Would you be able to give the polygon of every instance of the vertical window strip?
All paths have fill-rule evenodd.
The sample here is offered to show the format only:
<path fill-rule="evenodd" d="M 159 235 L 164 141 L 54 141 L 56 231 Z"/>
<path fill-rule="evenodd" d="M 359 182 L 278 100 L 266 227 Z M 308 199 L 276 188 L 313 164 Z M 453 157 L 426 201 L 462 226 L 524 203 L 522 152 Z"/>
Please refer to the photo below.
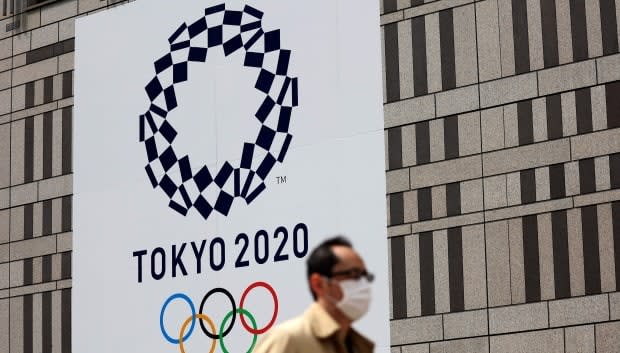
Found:
<path fill-rule="evenodd" d="M 61 299 L 61 325 L 62 329 L 61 334 L 61 353 L 71 353 L 71 328 L 72 324 L 71 319 L 71 289 L 67 288 L 62 290 Z"/>
<path fill-rule="evenodd" d="M 558 39 L 557 30 L 556 7 L 555 0 L 540 0 L 541 12 L 542 28 L 543 48 L 544 64 L 545 68 L 559 65 Z"/>
<path fill-rule="evenodd" d="M 457 227 L 448 229 L 448 250 L 449 272 L 450 294 L 450 311 L 452 312 L 464 310 L 464 287 L 463 264 L 463 252 L 462 229 L 461 227 Z"/>
<path fill-rule="evenodd" d="M 417 194 L 418 198 L 418 220 L 423 221 L 432 219 L 432 195 L 430 186 L 428 187 L 419 189 Z"/>
<path fill-rule="evenodd" d="M 584 88 L 575 91 L 576 112 L 577 116 L 577 133 L 580 134 L 591 132 L 593 131 L 592 113 L 591 92 L 590 88 Z"/>
<path fill-rule="evenodd" d="M 512 0 L 512 11 L 513 31 L 514 45 L 515 67 L 515 73 L 520 74 L 525 73 L 530 71 L 529 39 L 528 28 L 527 5 L 526 0 Z"/>
<path fill-rule="evenodd" d="M 418 165 L 425 164 L 430 162 L 430 130 L 428 121 L 424 121 L 415 125 L 416 133 L 416 160 Z"/>
<path fill-rule="evenodd" d="M 34 117 L 29 117 L 25 119 L 24 146 L 24 182 L 27 183 L 32 182 L 34 177 Z"/>
<path fill-rule="evenodd" d="M 388 13 L 393 12 L 397 10 L 397 0 L 383 0 L 383 3 L 384 13 Z"/>
<path fill-rule="evenodd" d="M 550 186 L 550 195 L 551 199 L 562 198 L 566 196 L 566 188 L 565 169 L 564 164 L 557 164 L 549 166 Z"/>
<path fill-rule="evenodd" d="M 386 90 L 387 103 L 400 100 L 399 54 L 398 41 L 398 23 L 392 23 L 384 26 L 385 56 Z"/>
<path fill-rule="evenodd" d="M 611 187 L 612 189 L 619 188 L 620 188 L 620 153 L 614 153 L 616 154 L 611 154 L 609 157 L 610 175 L 610 181 Z"/>
<path fill-rule="evenodd" d="M 536 184 L 535 169 L 524 170 L 520 171 L 520 179 L 521 199 L 521 203 L 524 204 L 532 203 L 536 201 Z"/>
<path fill-rule="evenodd" d="M 417 96 L 428 94 L 427 60 L 426 46 L 426 31 L 425 16 L 420 16 L 412 19 L 411 23 L 412 27 L 412 37 L 413 59 L 414 85 L 414 95 Z"/>
<path fill-rule="evenodd" d="M 44 88 L 43 101 L 44 103 L 48 103 L 52 101 L 53 99 L 53 76 L 49 76 L 44 79 Z"/>
<path fill-rule="evenodd" d="M 51 111 L 44 113 L 43 118 L 43 178 L 48 178 L 52 177 L 53 148 L 53 114 Z"/>
<path fill-rule="evenodd" d="M 620 292 L 620 201 L 616 201 L 612 203 L 612 216 L 613 230 L 614 246 L 615 266 L 616 286 L 616 290 Z"/>
<path fill-rule="evenodd" d="M 423 316 L 435 314 L 435 294 L 434 267 L 433 244 L 433 236 L 432 232 L 424 232 L 419 234 L 419 246 L 420 276 L 421 313 Z"/>
<path fill-rule="evenodd" d="M 406 267 L 405 260 L 406 256 L 405 247 L 405 237 L 395 237 L 391 239 L 391 260 L 392 268 L 391 266 L 392 280 L 392 298 L 394 319 L 401 319 L 407 317 L 407 295 L 406 290 L 407 284 Z"/>
<path fill-rule="evenodd" d="M 614 54 L 618 52 L 618 37 L 617 28 L 616 7 L 615 0 L 600 0 L 600 5 L 601 27 L 602 36 L 603 54 L 606 55 Z"/>
<path fill-rule="evenodd" d="M 444 139 L 445 159 L 453 159 L 459 157 L 459 120 L 457 115 L 451 116 L 444 119 Z"/>
<path fill-rule="evenodd" d="M 388 142 L 389 164 L 389 169 L 395 169 L 402 168 L 402 131 L 400 127 L 396 127 L 388 129 Z"/>
<path fill-rule="evenodd" d="M 582 194 L 595 192 L 596 188 L 595 171 L 594 158 L 587 158 L 579 161 L 579 175 L 580 193 Z"/>
<path fill-rule="evenodd" d="M 24 296 L 23 309 L 23 353 L 33 353 L 33 295 L 29 294 Z"/>
<path fill-rule="evenodd" d="M 30 108 L 34 106 L 35 96 L 35 83 L 36 82 L 32 81 L 25 84 L 25 108 Z"/>
<path fill-rule="evenodd" d="M 610 83 L 605 86 L 606 94 L 607 125 L 609 129 L 620 127 L 620 99 L 617 98 L 620 97 L 620 81 L 615 81 L 617 82 Z"/>
<path fill-rule="evenodd" d="M 46 353 L 48 352 L 52 352 L 52 292 L 43 292 L 42 295 L 42 352 Z"/>
<path fill-rule="evenodd" d="M 568 232 L 567 219 L 567 213 L 565 209 L 560 211 L 556 211 L 551 213 L 552 225 L 553 249 L 554 275 L 555 291 L 556 299 L 567 298 L 571 296 L 569 258 Z"/>
<path fill-rule="evenodd" d="M 453 9 L 448 9 L 440 12 L 439 13 L 440 44 L 441 58 L 442 90 L 448 90 L 456 87 L 455 53 L 454 38 L 454 34 Z"/>
<path fill-rule="evenodd" d="M 577 61 L 588 59 L 587 27 L 586 22 L 585 4 L 585 0 L 569 0 L 570 7 L 572 43 L 573 53 L 573 60 Z"/>
<path fill-rule="evenodd" d="M 48 235 L 52 234 L 53 216 L 53 201 L 51 200 L 47 200 L 43 202 L 42 209 L 43 209 L 42 214 L 43 212 L 42 219 L 42 235 Z"/>
<path fill-rule="evenodd" d="M 547 125 L 547 132 L 549 140 L 561 138 L 563 137 L 562 105 L 561 101 L 561 97 L 560 93 L 555 95 L 547 96 L 546 99 Z"/>
<path fill-rule="evenodd" d="M 73 94 L 73 71 L 68 71 L 63 73 L 62 86 L 62 99 L 67 98 L 72 96 Z"/>
<path fill-rule="evenodd" d="M 446 198 L 447 212 L 447 216 L 453 216 L 461 214 L 461 187 L 460 182 L 451 183 L 446 185 Z"/>
<path fill-rule="evenodd" d="M 72 172 L 72 107 L 65 107 L 62 111 L 62 173 L 64 174 L 68 174 Z"/>
<path fill-rule="evenodd" d="M 48 282 L 52 280 L 52 254 L 43 256 L 42 261 L 42 282 Z"/>
<path fill-rule="evenodd" d="M 404 203 L 403 192 L 399 193 L 389 194 L 390 206 L 390 225 L 399 225 L 404 223 Z"/>
<path fill-rule="evenodd" d="M 23 260 L 23 285 L 25 286 L 33 284 L 33 260 L 32 258 L 28 258 Z"/>
<path fill-rule="evenodd" d="M 66 252 L 62 253 L 61 262 L 61 279 L 67 279 L 71 278 L 72 274 L 72 254 L 69 250 L 69 252 Z"/>
<path fill-rule="evenodd" d="M 523 241 L 524 263 L 525 285 L 525 296 L 526 302 L 533 302 L 540 301 L 541 297 L 540 276 L 539 242 L 538 239 L 538 223 L 536 214 L 523 217 L 522 228 L 523 226 Z"/>
<path fill-rule="evenodd" d="M 534 142 L 533 119 L 532 100 L 528 100 L 517 103 L 518 136 L 519 140 L 519 145 L 530 144 Z"/>
<path fill-rule="evenodd" d="M 596 205 L 581 208 L 582 226 L 583 249 L 584 263 L 585 291 L 586 295 L 598 294 L 601 293 L 600 259 L 599 246 L 598 223 L 597 209 Z"/>
<path fill-rule="evenodd" d="M 62 199 L 61 223 L 61 232 L 68 232 L 72 230 L 72 196 L 64 196 Z"/>

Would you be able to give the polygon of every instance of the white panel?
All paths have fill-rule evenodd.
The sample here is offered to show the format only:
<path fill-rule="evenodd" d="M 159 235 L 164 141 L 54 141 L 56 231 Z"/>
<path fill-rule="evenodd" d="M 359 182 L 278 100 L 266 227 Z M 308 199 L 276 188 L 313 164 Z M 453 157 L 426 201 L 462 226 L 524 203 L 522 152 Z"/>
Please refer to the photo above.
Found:
<path fill-rule="evenodd" d="M 440 41 L 439 18 L 438 12 L 425 17 L 426 52 L 428 85 L 428 93 L 431 93 L 441 91 L 442 87 Z"/>
<path fill-rule="evenodd" d="M 413 97 L 414 93 L 413 82 L 413 60 L 412 37 L 412 25 L 410 20 L 397 22 L 398 30 L 399 67 L 400 97 L 402 99 Z"/>
<path fill-rule="evenodd" d="M 450 311 L 450 299 L 449 276 L 448 251 L 447 229 L 433 232 L 433 250 L 434 272 L 435 294 L 435 307 L 437 313 L 444 313 Z"/>
<path fill-rule="evenodd" d="M 154 109 L 144 87 L 156 76 L 166 89 L 175 79 L 170 67 L 155 73 L 154 62 L 171 52 L 169 38 L 183 22 L 190 26 L 204 17 L 209 1 L 172 2 L 165 0 L 134 2 L 76 20 L 74 159 L 72 350 L 96 353 L 125 351 L 164 353 L 180 349 L 164 337 L 166 331 L 173 343 L 191 310 L 182 299 L 174 299 L 166 308 L 162 332 L 158 321 L 165 302 L 175 293 L 185 293 L 197 312 L 205 292 L 220 287 L 229 291 L 239 308 L 243 292 L 258 280 L 271 284 L 278 299 L 277 324 L 302 313 L 312 301 L 305 276 L 305 261 L 310 250 L 332 234 L 348 235 L 369 270 L 376 274 L 370 311 L 354 326 L 377 344 L 376 352 L 389 353 L 389 303 L 386 230 L 385 171 L 379 9 L 378 2 L 319 0 L 305 3 L 274 0 L 225 1 L 226 11 L 243 10 L 246 4 L 264 12 L 260 23 L 265 33 L 279 29 L 277 50 L 265 52 L 261 68 L 276 73 L 281 48 L 291 51 L 287 75 L 298 79 L 298 106 L 293 107 L 287 130 L 278 103 L 265 119 L 264 126 L 286 130 L 293 136 L 285 158 L 263 175 L 261 163 L 269 158 L 257 142 L 263 124 L 255 116 L 267 95 L 255 88 L 261 69 L 249 66 L 244 48 L 225 55 L 220 45 L 209 47 L 206 62 L 189 62 L 188 80 L 174 84 L 177 107 L 170 109 L 165 119 L 177 132 L 171 142 L 164 138 L 163 118 L 155 118 L 158 157 L 172 143 L 177 160 L 190 157 L 192 177 L 204 166 L 215 176 L 227 163 L 240 170 L 237 184 L 235 172 L 219 185 L 213 182 L 201 191 L 194 179 L 186 179 L 177 162 L 167 172 L 159 160 L 149 162 L 144 143 L 140 141 L 140 115 Z M 165 175 L 188 189 L 190 209 L 185 216 L 169 207 L 170 198 L 161 187 L 153 188 L 144 168 L 152 163 L 155 177 L 160 186 Z M 259 286 L 250 292 L 244 304 L 261 328 L 273 317 L 274 305 L 269 291 Z M 207 16 L 210 33 L 197 31 L 191 39 L 185 29 L 172 45 L 188 40 L 193 48 L 206 47 L 225 15 L 218 11 Z M 214 211 L 204 218 L 197 210 L 200 195 L 215 204 L 222 190 L 236 195 L 229 210 Z M 204 311 L 219 326 L 231 306 L 220 292 L 207 300 Z M 225 340 L 229 351 L 246 351 L 252 337 L 237 319 L 235 328 Z M 242 194 L 250 169 L 264 177 L 265 189 L 254 199 Z M 195 327 L 187 341 L 187 351 L 198 351 L 212 342 Z M 170 55 L 179 70 L 190 54 L 182 45 Z M 285 77 L 278 75 L 272 85 L 264 88 L 276 102 Z M 277 158 L 287 135 L 279 132 L 268 149 Z M 223 25 L 224 42 L 234 39 L 241 29 L 236 24 Z M 256 145 L 248 166 L 241 161 L 245 143 Z M 265 51 L 264 35 L 249 51 Z M 186 205 L 180 190 L 174 192 L 171 200 Z M 186 272 L 172 263 L 175 254 L 184 262 Z M 161 93 L 152 103 L 165 108 L 167 104 Z M 261 185 L 257 175 L 249 185 L 250 192 Z M 191 246 L 199 247 L 206 243 L 202 257 L 197 256 Z M 282 105 L 292 105 L 291 85 Z M 249 245 L 244 253 L 241 233 L 247 235 Z M 242 14 L 243 25 L 255 21 L 250 15 Z M 105 314 L 93 320 L 92 307 Z M 252 33 L 243 33 L 240 40 L 246 44 Z M 284 257 L 276 257 L 281 243 Z"/>
<path fill-rule="evenodd" d="M 500 29 L 500 44 L 502 77 L 511 76 L 515 74 L 515 64 L 513 31 L 512 10 L 512 4 L 511 0 L 498 0 L 499 19 Z"/>
<path fill-rule="evenodd" d="M 407 255 L 405 258 L 407 281 L 406 279 L 407 305 L 407 316 L 421 316 L 420 276 L 419 247 L 419 239 L 417 234 L 405 237 L 405 245 L 406 249 L 405 252 Z"/>
<path fill-rule="evenodd" d="M 543 43 L 542 36 L 542 27 L 541 16 L 540 1 L 536 0 L 527 0 L 527 15 L 528 31 L 529 47 L 530 69 L 532 71 L 542 69 L 544 65 Z"/>

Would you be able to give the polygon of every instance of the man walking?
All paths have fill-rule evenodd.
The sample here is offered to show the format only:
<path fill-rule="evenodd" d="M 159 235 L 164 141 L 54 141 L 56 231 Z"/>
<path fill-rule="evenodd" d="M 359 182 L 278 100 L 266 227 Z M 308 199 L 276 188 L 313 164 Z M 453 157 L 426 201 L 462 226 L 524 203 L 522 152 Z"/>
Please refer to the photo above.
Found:
<path fill-rule="evenodd" d="M 274 328 L 260 341 L 255 351 L 257 353 L 366 353 L 374 351 L 374 344 L 351 327 L 352 323 L 360 318 L 367 312 L 371 297 L 370 283 L 374 276 L 368 272 L 361 257 L 353 248 L 350 242 L 344 238 L 339 236 L 326 240 L 313 250 L 307 260 L 307 279 L 314 301 L 305 313 Z"/>

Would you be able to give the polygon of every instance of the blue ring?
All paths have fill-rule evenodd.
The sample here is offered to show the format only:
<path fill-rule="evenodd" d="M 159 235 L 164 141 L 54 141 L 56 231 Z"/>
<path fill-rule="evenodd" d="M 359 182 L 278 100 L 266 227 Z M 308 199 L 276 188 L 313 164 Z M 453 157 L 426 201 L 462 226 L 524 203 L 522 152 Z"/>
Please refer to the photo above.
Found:
<path fill-rule="evenodd" d="M 167 306 L 172 300 L 177 299 L 182 299 L 186 301 L 189 305 L 191 309 L 192 315 L 192 320 L 190 328 L 186 335 L 183 337 L 183 341 L 185 341 L 189 338 L 193 331 L 195 324 L 196 318 L 196 314 L 194 305 L 190 298 L 186 294 L 180 293 L 175 293 L 168 298 L 163 305 L 160 314 L 160 328 L 163 335 L 167 341 L 173 344 L 180 344 L 179 340 L 173 338 L 168 335 L 164 327 L 164 313 Z"/>

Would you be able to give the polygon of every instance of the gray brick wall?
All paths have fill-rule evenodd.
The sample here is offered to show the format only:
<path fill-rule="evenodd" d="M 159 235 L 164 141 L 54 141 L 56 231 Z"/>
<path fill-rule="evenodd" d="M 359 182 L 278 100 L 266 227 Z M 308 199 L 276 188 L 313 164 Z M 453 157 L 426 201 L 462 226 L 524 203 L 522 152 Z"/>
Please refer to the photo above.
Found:
<path fill-rule="evenodd" d="M 388 223 L 388 241 L 391 246 L 391 323 L 393 352 L 619 352 L 618 297 L 620 286 L 620 110 L 620 62 L 618 51 L 620 0 L 436 0 L 382 0 L 381 26 L 383 33 Z"/>
<path fill-rule="evenodd" d="M 0 13 L 0 352 L 22 353 L 41 352 L 70 352 L 71 348 L 72 198 L 72 161 L 74 22 L 77 16 L 109 6 L 108 1 L 58 0 L 39 5 L 40 1 L 28 1 L 26 13 Z M 7 4 L 15 0 L 1 0 L 0 11 Z"/>
<path fill-rule="evenodd" d="M 390 251 L 390 305 L 392 353 L 471 352 L 505 353 L 516 352 L 620 352 L 620 192 L 620 0 L 376 0 L 381 2 L 381 24 L 383 60 L 388 222 L 387 239 Z M 18 16 L 2 12 L 5 0 L 0 3 L 0 352 L 70 352 L 72 162 L 74 17 L 124 2 L 111 0 L 62 0 L 32 9 Z M 10 29 L 17 19 L 21 26 Z"/>

